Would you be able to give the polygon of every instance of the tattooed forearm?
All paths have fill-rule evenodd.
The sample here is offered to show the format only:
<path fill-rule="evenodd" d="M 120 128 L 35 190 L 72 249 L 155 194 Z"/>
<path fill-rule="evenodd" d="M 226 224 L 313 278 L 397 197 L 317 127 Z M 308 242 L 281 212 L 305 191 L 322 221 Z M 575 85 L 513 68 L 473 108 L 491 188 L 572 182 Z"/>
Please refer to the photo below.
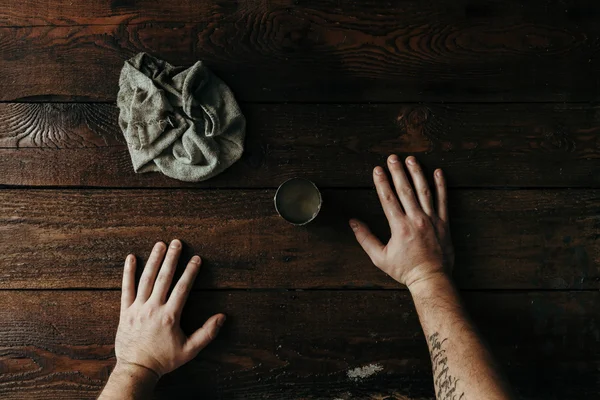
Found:
<path fill-rule="evenodd" d="M 428 337 L 431 350 L 431 355 L 434 383 L 436 394 L 438 400 L 464 400 L 464 392 L 458 393 L 457 388 L 458 379 L 454 377 L 449 373 L 448 362 L 444 345 L 448 338 L 440 339 L 438 331 Z"/>

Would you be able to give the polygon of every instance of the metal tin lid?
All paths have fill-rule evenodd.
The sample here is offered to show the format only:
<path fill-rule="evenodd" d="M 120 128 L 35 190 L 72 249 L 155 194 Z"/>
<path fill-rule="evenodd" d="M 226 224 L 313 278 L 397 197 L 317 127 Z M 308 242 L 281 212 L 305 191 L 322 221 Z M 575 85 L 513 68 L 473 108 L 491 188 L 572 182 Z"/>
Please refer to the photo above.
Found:
<path fill-rule="evenodd" d="M 281 184 L 277 190 L 274 199 L 275 207 L 279 215 L 287 221 L 294 225 L 299 226 L 305 225 L 315 219 L 321 209 L 322 203 L 322 199 L 320 191 L 312 181 L 301 178 L 291 178 Z"/>

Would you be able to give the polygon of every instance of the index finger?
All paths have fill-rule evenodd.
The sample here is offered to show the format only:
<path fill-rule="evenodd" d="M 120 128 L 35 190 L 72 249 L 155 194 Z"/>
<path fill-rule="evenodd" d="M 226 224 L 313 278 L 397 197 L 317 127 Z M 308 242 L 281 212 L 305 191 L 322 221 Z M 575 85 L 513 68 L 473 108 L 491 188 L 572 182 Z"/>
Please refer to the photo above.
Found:
<path fill-rule="evenodd" d="M 407 215 L 413 215 L 419 212 L 419 207 L 415 197 L 413 188 L 407 177 L 403 167 L 399 161 L 398 155 L 392 154 L 388 159 L 390 170 L 397 193 L 403 207 Z"/>
<path fill-rule="evenodd" d="M 200 256 L 194 256 L 187 265 L 184 272 L 175 286 L 167 303 L 167 307 L 169 308 L 179 317 L 186 302 L 196 277 L 200 269 L 201 261 Z"/>

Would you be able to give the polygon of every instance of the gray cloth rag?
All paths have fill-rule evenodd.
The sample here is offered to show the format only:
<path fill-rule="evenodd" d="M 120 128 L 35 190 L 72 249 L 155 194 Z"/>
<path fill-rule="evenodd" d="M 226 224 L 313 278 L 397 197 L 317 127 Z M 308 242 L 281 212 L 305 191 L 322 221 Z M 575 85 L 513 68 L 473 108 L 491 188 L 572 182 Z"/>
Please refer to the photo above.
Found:
<path fill-rule="evenodd" d="M 200 61 L 187 69 L 177 67 L 144 53 L 140 53 L 125 63 L 120 76 L 117 103 L 120 110 L 119 124 L 127 142 L 134 169 L 138 173 L 158 171 L 172 178 L 190 182 L 204 181 L 220 173 L 237 161 L 242 156 L 245 131 L 245 120 L 230 89 Z"/>

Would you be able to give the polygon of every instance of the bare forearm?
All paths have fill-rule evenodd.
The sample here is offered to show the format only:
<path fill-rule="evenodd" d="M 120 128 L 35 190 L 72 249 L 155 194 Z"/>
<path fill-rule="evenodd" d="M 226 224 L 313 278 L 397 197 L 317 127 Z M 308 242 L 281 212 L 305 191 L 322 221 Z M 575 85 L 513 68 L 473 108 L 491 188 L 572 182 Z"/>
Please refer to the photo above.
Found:
<path fill-rule="evenodd" d="M 411 285 L 410 289 L 430 351 L 436 395 L 438 400 L 462 400 L 477 399 L 504 400 L 511 399 L 507 384 L 503 379 L 489 351 L 483 343 L 461 304 L 458 294 L 450 279 L 441 274 L 434 278 Z"/>
<path fill-rule="evenodd" d="M 129 365 L 125 365 L 117 363 L 105 387 L 97 400 L 139 400 L 151 398 L 155 386 L 158 380 L 157 374 L 143 367 Z"/>

